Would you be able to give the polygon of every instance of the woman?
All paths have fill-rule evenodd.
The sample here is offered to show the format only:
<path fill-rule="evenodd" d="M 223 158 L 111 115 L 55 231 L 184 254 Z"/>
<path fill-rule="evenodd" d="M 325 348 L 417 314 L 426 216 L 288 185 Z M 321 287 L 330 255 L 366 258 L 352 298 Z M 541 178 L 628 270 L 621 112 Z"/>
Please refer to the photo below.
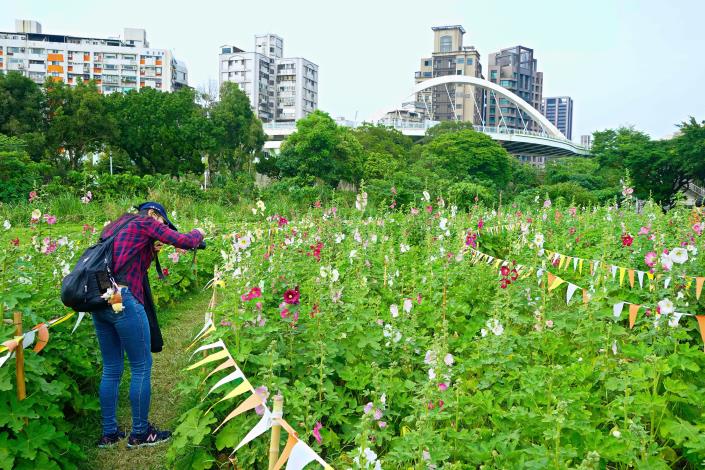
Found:
<path fill-rule="evenodd" d="M 195 229 L 187 234 L 179 233 L 169 219 L 163 206 L 154 202 L 147 202 L 138 206 L 138 215 L 126 214 L 106 227 L 102 234 L 103 239 L 111 236 L 125 221 L 129 220 L 119 231 L 114 239 L 113 250 L 113 268 L 122 299 L 122 310 L 117 312 L 110 306 L 92 315 L 103 360 L 103 372 L 99 390 L 102 418 L 102 437 L 98 443 L 99 447 L 111 446 L 126 436 L 119 431 L 116 416 L 119 386 L 124 366 L 124 353 L 127 353 L 131 371 L 131 378 L 129 394 L 132 410 L 132 431 L 127 443 L 127 447 L 151 446 L 169 439 L 171 432 L 158 430 L 148 422 L 151 388 L 152 347 L 149 322 L 144 305 L 151 305 L 151 294 L 146 280 L 148 269 L 162 243 L 185 249 L 195 248 L 203 241 L 204 233 L 203 229 Z"/>

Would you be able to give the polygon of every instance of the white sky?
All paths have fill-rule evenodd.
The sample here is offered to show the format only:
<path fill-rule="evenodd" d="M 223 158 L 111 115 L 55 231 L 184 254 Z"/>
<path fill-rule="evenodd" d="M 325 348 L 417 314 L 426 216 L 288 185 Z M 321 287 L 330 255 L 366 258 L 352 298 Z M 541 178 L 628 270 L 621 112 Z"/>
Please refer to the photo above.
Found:
<path fill-rule="evenodd" d="M 575 100 L 573 140 L 583 134 L 620 125 L 632 125 L 658 138 L 675 132 L 675 124 L 693 115 L 700 120 L 705 119 L 705 62 L 702 55 L 705 48 L 705 1 L 685 0 L 670 3 L 660 0 L 448 0 L 442 1 L 362 0 L 342 2 L 338 0 L 269 0 L 265 1 L 219 0 L 195 2 L 179 0 L 101 2 L 81 0 L 13 0 L 3 7 L 0 31 L 14 31 L 14 18 L 33 19 L 42 23 L 43 32 L 101 37 L 122 35 L 123 27 L 146 28 L 151 47 L 172 49 L 189 67 L 190 85 L 197 87 L 217 78 L 219 45 L 233 44 L 250 51 L 254 48 L 254 34 L 271 32 L 284 37 L 284 56 L 302 56 L 320 65 L 319 107 L 334 116 L 364 119 L 380 108 L 399 104 L 411 89 L 420 58 L 432 51 L 432 25 L 461 24 L 466 29 L 465 44 L 477 46 L 485 71 L 489 53 L 520 44 L 534 49 L 540 70 L 544 72 L 544 96 L 569 95 Z"/>

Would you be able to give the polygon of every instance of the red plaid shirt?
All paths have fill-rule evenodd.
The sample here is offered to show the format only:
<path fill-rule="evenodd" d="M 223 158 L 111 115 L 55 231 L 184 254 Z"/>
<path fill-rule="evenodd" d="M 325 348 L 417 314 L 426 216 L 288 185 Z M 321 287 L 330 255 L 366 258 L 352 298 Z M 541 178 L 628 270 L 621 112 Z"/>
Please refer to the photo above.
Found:
<path fill-rule="evenodd" d="M 155 240 L 180 248 L 189 249 L 197 247 L 203 239 L 203 235 L 196 230 L 183 234 L 173 230 L 151 217 L 137 216 L 123 227 L 114 239 L 113 252 L 113 272 L 119 274 L 120 281 L 125 283 L 137 300 L 144 305 L 144 295 L 143 280 L 153 259 L 154 253 L 153 244 Z M 105 238 L 109 237 L 128 215 L 124 215 L 104 229 L 101 236 Z"/>

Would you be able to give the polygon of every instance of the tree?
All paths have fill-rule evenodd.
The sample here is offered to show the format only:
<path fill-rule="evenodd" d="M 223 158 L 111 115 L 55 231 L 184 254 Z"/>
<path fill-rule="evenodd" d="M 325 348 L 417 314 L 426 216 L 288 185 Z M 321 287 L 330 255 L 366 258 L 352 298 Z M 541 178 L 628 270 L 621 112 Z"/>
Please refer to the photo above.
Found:
<path fill-rule="evenodd" d="M 236 83 L 224 82 L 220 91 L 220 100 L 208 109 L 212 132 L 212 150 L 217 157 L 213 162 L 216 167 L 221 164 L 234 172 L 242 168 L 243 164 L 252 160 L 253 155 L 261 150 L 266 137 L 263 131 L 261 121 L 256 117 L 251 109 L 249 99 Z"/>
<path fill-rule="evenodd" d="M 364 160 L 364 150 L 350 129 L 338 126 L 335 122 L 327 113 L 317 110 L 296 123 L 297 130 L 286 139 L 283 143 L 280 156 L 276 160 L 276 164 L 280 171 L 282 176 L 313 176 L 321 179 L 332 186 L 336 185 L 341 181 L 356 183 L 361 179 Z"/>
<path fill-rule="evenodd" d="M 98 152 L 115 134 L 115 121 L 107 112 L 104 98 L 99 92 L 94 82 L 86 82 L 80 81 L 74 88 L 62 83 L 49 80 L 45 86 L 48 106 L 49 122 L 47 133 L 47 140 L 56 154 L 63 152 L 67 157 L 70 168 L 76 170 L 81 166 L 82 159 L 90 152 Z"/>
<path fill-rule="evenodd" d="M 680 134 L 674 139 L 676 152 L 684 159 L 687 173 L 695 180 L 702 184 L 705 180 L 705 121 L 698 123 L 693 116 L 689 120 L 679 124 Z"/>
<path fill-rule="evenodd" d="M 363 166 L 363 177 L 366 181 L 377 178 L 382 179 L 389 176 L 407 163 L 413 143 L 410 137 L 405 136 L 396 129 L 382 125 L 365 124 L 353 130 L 353 134 L 362 146 L 365 152 L 365 160 Z"/>
<path fill-rule="evenodd" d="M 421 141 L 421 143 L 426 143 L 431 141 L 440 135 L 465 130 L 474 130 L 474 124 L 470 121 L 443 121 L 430 128 L 426 132 L 426 136 Z"/>
<path fill-rule="evenodd" d="M 108 108 L 115 120 L 120 131 L 112 141 L 112 145 L 126 152 L 140 174 L 164 174 L 179 175 L 190 172 L 203 172 L 202 155 L 208 149 L 214 147 L 210 121 L 206 118 L 204 110 L 195 101 L 195 90 L 186 88 L 173 92 L 161 92 L 148 87 L 137 91 L 110 94 L 108 98 Z"/>
<path fill-rule="evenodd" d="M 45 143 L 44 135 L 46 128 L 45 98 L 40 87 L 30 79 L 15 71 L 11 71 L 6 74 L 0 74 L 0 133 L 10 136 L 18 137 L 25 142 L 25 150 L 35 161 L 39 161 L 44 153 Z"/>
<path fill-rule="evenodd" d="M 471 130 L 466 129 L 455 132 L 441 134 L 423 147 L 421 165 L 425 168 L 435 173 L 437 177 L 451 182 L 464 181 L 476 182 L 488 187 L 503 189 L 507 186 L 511 175 L 513 159 L 502 146 L 484 134 Z"/>
<path fill-rule="evenodd" d="M 692 168 L 688 162 L 688 152 L 678 150 L 677 141 L 653 141 L 646 133 L 623 127 L 616 130 L 608 130 L 594 133 L 593 155 L 600 164 L 601 168 L 628 170 L 634 182 L 635 195 L 642 200 L 651 197 L 665 207 L 672 205 L 676 194 L 687 186 L 693 174 Z"/>
<path fill-rule="evenodd" d="M 35 188 L 41 180 L 40 175 L 42 171 L 46 169 L 31 160 L 25 150 L 25 144 L 23 140 L 17 137 L 10 137 L 0 134 L 0 202 L 7 202 L 21 200 L 27 197 L 28 193 Z"/>

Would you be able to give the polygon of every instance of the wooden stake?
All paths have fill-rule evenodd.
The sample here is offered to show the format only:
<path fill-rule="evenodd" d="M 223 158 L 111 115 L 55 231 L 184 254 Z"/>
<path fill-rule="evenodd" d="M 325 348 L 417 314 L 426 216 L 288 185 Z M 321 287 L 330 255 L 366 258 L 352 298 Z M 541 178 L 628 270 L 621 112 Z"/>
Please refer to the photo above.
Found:
<path fill-rule="evenodd" d="M 268 469 L 272 470 L 279 459 L 279 447 L 281 431 L 281 426 L 277 420 L 277 418 L 283 418 L 283 397 L 279 391 L 273 399 L 273 408 L 272 417 L 273 421 L 269 452 L 269 462 Z"/>
<path fill-rule="evenodd" d="M 24 400 L 26 397 L 25 378 L 24 367 L 24 354 L 22 340 L 20 340 L 15 350 L 16 360 L 16 387 L 18 400 Z M 22 328 L 22 319 L 21 312 L 14 312 L 15 337 L 22 336 L 23 333 Z"/>

